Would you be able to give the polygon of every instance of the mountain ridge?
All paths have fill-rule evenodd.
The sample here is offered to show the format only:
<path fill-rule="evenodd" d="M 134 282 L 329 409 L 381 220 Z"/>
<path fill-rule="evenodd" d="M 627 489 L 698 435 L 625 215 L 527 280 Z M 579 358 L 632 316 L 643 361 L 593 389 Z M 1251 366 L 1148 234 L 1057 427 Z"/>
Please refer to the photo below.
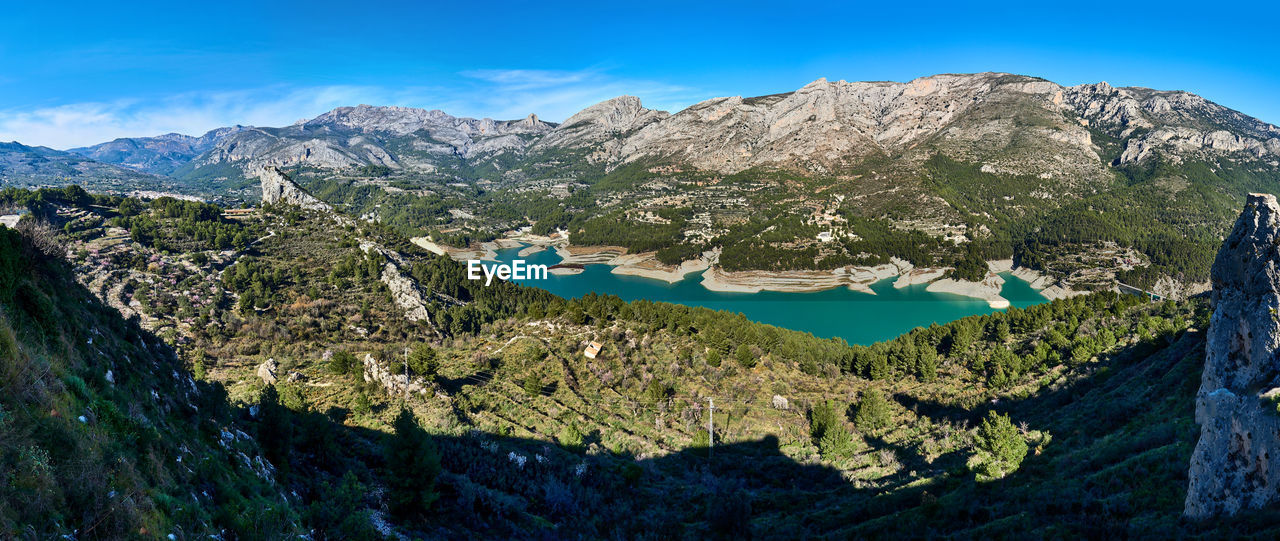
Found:
<path fill-rule="evenodd" d="M 1112 86 L 1105 82 L 1066 86 L 1036 77 L 995 72 L 971 74 L 938 74 L 901 82 L 871 82 L 817 79 L 794 91 L 757 97 L 714 97 L 673 113 L 645 108 L 638 97 L 621 96 L 588 106 L 559 124 L 542 121 L 532 114 L 521 120 L 456 117 L 437 109 L 363 105 L 339 107 L 312 118 L 279 128 L 234 126 L 212 130 L 199 137 L 170 134 L 129 138 L 68 150 L 92 159 L 145 172 L 183 178 L 220 177 L 209 172 L 229 165 L 241 175 L 263 165 L 292 166 L 301 164 L 330 169 L 375 166 L 428 174 L 449 171 L 452 161 L 487 162 L 505 154 L 524 157 L 561 149 L 589 149 L 589 159 L 613 167 L 648 158 L 674 159 L 702 169 L 731 173 L 755 166 L 775 166 L 820 173 L 836 171 L 850 162 L 885 154 L 917 162 L 920 154 L 943 151 L 954 158 L 987 159 L 997 170 L 1042 173 L 1050 164 L 1027 156 L 1003 156 L 1019 138 L 1037 141 L 1027 153 L 1068 152 L 1065 173 L 1097 178 L 1105 172 L 1091 163 L 1099 161 L 1089 129 L 1101 130 L 1124 140 L 1118 164 L 1138 163 L 1156 155 L 1185 156 L 1242 152 L 1257 158 L 1280 157 L 1280 128 L 1188 92 Z M 1018 126 L 1019 113 L 1041 126 Z M 993 136 L 999 144 L 984 149 L 984 139 Z"/>

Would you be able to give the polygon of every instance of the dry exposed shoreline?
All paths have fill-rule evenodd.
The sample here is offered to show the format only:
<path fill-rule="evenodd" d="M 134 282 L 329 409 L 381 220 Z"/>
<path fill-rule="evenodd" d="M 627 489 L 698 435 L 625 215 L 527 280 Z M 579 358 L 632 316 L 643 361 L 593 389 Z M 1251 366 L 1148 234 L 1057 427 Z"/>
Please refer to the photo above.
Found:
<path fill-rule="evenodd" d="M 526 235 L 481 244 L 478 249 L 466 249 L 444 246 L 423 238 L 411 239 L 414 243 L 430 251 L 461 261 L 472 259 L 496 261 L 496 250 L 524 246 L 517 255 L 522 258 L 552 248 L 562 261 L 550 271 L 558 275 L 579 274 L 583 265 L 604 264 L 612 266 L 614 274 L 637 276 L 673 283 L 683 280 L 690 274 L 704 271 L 700 285 L 712 291 L 754 293 L 764 291 L 793 292 L 815 292 L 839 287 L 874 295 L 871 284 L 896 276 L 895 288 L 926 284 L 930 292 L 947 293 L 984 300 L 994 309 L 1008 308 L 1011 304 L 999 294 L 1005 281 L 999 274 L 1007 272 L 1025 281 L 1049 300 L 1082 294 L 1033 269 L 1014 268 L 1012 260 L 988 261 L 989 272 L 983 280 L 975 282 L 944 278 L 949 268 L 918 268 L 905 261 L 894 258 L 889 263 L 872 267 L 846 267 L 825 271 L 725 271 L 718 265 L 719 249 L 711 251 L 679 265 L 666 265 L 657 260 L 655 252 L 628 254 L 627 248 L 616 246 L 573 246 L 566 239 Z"/>

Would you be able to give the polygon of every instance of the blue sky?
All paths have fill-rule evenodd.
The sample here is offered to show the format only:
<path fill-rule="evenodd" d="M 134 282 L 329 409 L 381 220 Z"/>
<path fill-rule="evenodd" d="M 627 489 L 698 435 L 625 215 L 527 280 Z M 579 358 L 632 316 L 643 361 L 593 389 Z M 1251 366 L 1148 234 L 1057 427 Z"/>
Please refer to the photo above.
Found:
<path fill-rule="evenodd" d="M 0 139 L 65 148 L 121 137 L 176 132 L 194 134 L 227 124 L 282 125 L 341 106 L 363 103 L 438 108 L 455 115 L 514 119 L 532 113 L 555 122 L 590 104 L 622 94 L 638 95 L 647 106 L 674 111 L 711 96 L 768 94 L 793 90 L 819 77 L 849 80 L 905 80 L 942 72 L 1004 71 L 1039 76 L 1065 85 L 1094 82 L 1186 90 L 1270 122 L 1280 122 L 1280 59 L 1272 37 L 1280 11 L 1264 5 L 1095 3 L 1029 3 L 967 7 L 956 3 L 878 2 L 873 5 L 792 2 L 658 3 L 457 2 L 334 2 L 313 0 L 295 3 L 223 2 L 39 3 L 6 7 L 0 19 Z"/>

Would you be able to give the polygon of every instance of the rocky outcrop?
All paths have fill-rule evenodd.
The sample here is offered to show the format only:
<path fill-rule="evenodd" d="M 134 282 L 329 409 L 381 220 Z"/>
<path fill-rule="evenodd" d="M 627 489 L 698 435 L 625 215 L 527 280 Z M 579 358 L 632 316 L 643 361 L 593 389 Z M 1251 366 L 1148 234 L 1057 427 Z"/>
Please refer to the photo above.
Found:
<path fill-rule="evenodd" d="M 1196 401 L 1196 419 L 1202 430 L 1190 463 L 1189 483 L 1184 512 L 1194 518 L 1233 514 L 1243 509 L 1263 507 L 1280 500 L 1280 418 L 1275 401 L 1280 398 L 1280 272 L 1277 246 L 1280 242 L 1280 206 L 1273 195 L 1252 194 L 1212 266 L 1212 318 L 1208 329 L 1204 369 Z"/>
<path fill-rule="evenodd" d="M 390 394 L 398 396 L 406 393 L 406 388 L 408 393 L 423 395 L 432 392 L 431 386 L 426 385 L 420 380 L 407 376 L 401 367 L 400 371 L 395 370 L 395 366 L 385 366 L 377 361 L 372 355 L 366 354 L 363 360 L 363 379 L 367 382 L 375 382 L 382 386 Z"/>
<path fill-rule="evenodd" d="M 273 359 L 269 359 L 257 367 L 256 375 L 263 380 L 264 384 L 271 385 L 275 384 L 277 380 L 278 363 Z"/>
<path fill-rule="evenodd" d="M 272 166 L 265 166 L 257 172 L 261 182 L 262 202 L 270 204 L 288 204 L 312 210 L 331 211 L 331 207 L 313 196 L 304 190 L 277 168 Z"/>
<path fill-rule="evenodd" d="M 395 263 L 388 262 L 384 267 L 380 278 L 390 291 L 393 299 L 398 306 L 404 309 L 406 319 L 413 321 L 429 321 L 429 316 L 426 306 L 425 296 L 414 280 L 403 275 Z"/>
<path fill-rule="evenodd" d="M 538 147 L 545 148 L 571 146 L 583 146 L 607 142 L 624 135 L 671 116 L 668 112 L 644 108 L 639 98 L 632 96 L 621 96 L 591 106 L 573 115 L 539 143 Z"/>
<path fill-rule="evenodd" d="M 393 300 L 397 306 L 404 310 L 405 317 L 410 321 L 425 321 L 435 332 L 435 328 L 427 308 L 429 293 L 423 290 L 415 280 L 401 272 L 402 266 L 407 265 L 403 255 L 398 252 L 384 248 L 372 242 L 362 240 L 359 247 L 362 251 L 375 253 L 379 254 L 386 259 L 380 277 L 381 281 L 387 286 Z M 450 297 L 441 295 L 447 301 L 455 301 Z"/>
<path fill-rule="evenodd" d="M 929 284 L 926 291 L 938 293 L 947 293 L 976 298 L 987 301 L 989 306 L 994 309 L 1008 309 L 1011 303 L 1000 295 L 1005 280 L 996 273 L 988 273 L 984 279 L 978 282 L 948 278 L 940 279 Z"/>

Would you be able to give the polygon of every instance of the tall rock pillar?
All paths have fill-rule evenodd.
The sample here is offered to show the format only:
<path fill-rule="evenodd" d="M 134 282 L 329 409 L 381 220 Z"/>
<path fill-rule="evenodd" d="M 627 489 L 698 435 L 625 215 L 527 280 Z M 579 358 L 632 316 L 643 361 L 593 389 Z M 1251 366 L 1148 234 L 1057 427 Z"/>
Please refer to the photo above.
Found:
<path fill-rule="evenodd" d="M 1280 240 L 1280 208 L 1274 195 L 1250 194 L 1244 210 L 1217 255 L 1211 271 L 1213 311 L 1207 337 L 1205 364 L 1196 401 L 1196 420 L 1202 431 L 1191 460 L 1188 491 L 1183 514 L 1195 518 L 1234 514 L 1242 509 L 1263 507 L 1280 500 L 1280 415 L 1272 398 L 1280 399 L 1280 264 L 1277 251 Z"/>

